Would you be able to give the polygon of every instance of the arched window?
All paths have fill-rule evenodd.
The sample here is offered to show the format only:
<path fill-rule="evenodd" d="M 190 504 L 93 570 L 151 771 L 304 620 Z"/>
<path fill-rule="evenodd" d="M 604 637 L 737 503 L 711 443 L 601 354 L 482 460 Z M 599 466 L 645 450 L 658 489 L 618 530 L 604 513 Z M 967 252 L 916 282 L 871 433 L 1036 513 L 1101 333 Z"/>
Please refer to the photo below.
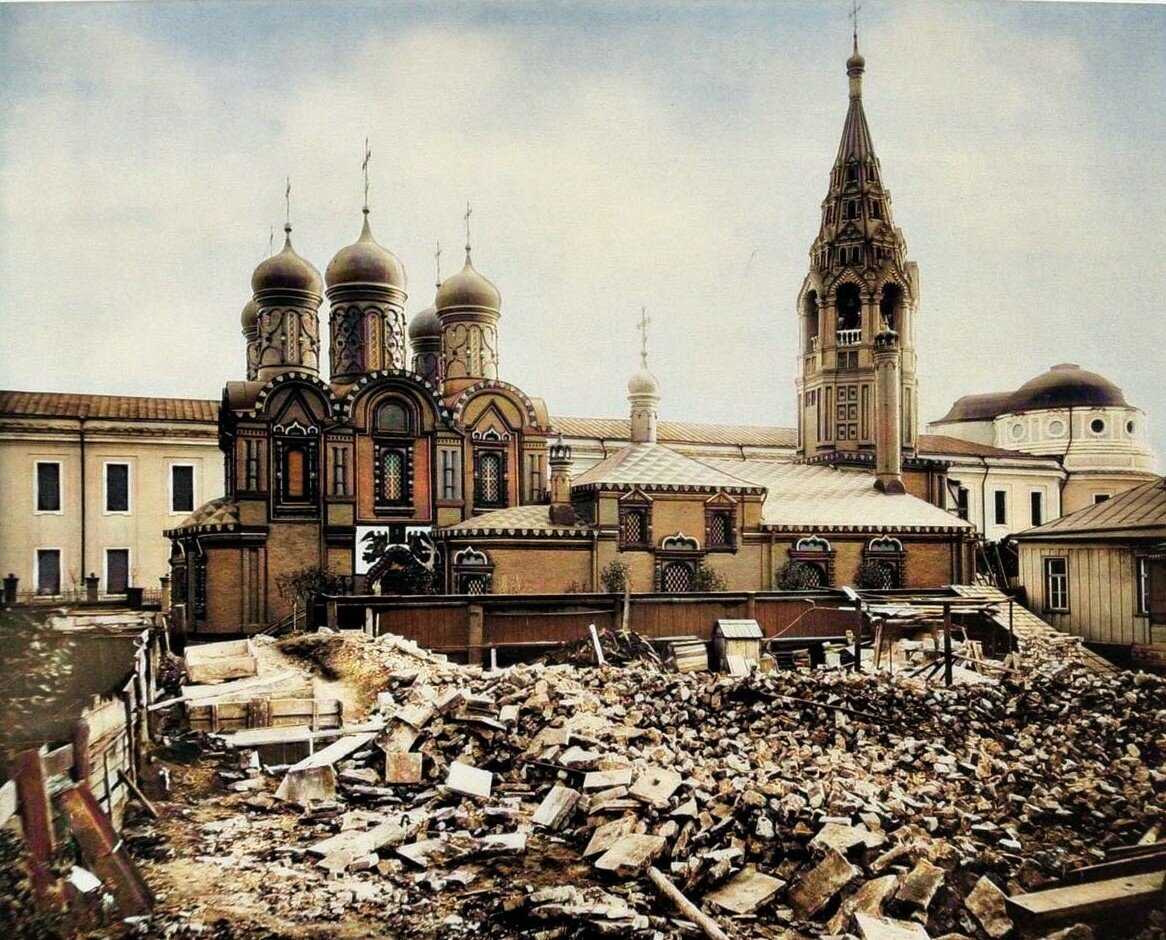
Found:
<path fill-rule="evenodd" d="M 901 540 L 890 536 L 882 536 L 870 540 L 865 547 L 863 560 L 859 575 L 859 586 L 872 589 L 890 589 L 902 587 L 905 552 Z"/>
<path fill-rule="evenodd" d="M 835 552 L 830 542 L 822 536 L 811 535 L 797 539 L 789 553 L 789 564 L 778 573 L 782 582 L 778 585 L 783 589 L 809 590 L 830 585 L 833 581 Z"/>
<path fill-rule="evenodd" d="M 880 312 L 882 321 L 889 330 L 899 331 L 901 322 L 902 290 L 897 284 L 889 283 L 884 286 L 880 302 Z"/>
<path fill-rule="evenodd" d="M 847 283 L 840 286 L 837 293 L 837 328 L 839 332 L 861 329 L 861 298 L 858 285 L 851 283 Z"/>
<path fill-rule="evenodd" d="M 405 462 L 403 452 L 394 449 L 385 451 L 382 455 L 382 499 L 388 503 L 398 503 L 402 501 L 405 495 Z"/>
<path fill-rule="evenodd" d="M 477 482 L 477 502 L 484 505 L 497 504 L 504 502 L 503 477 L 503 456 L 500 451 L 492 450 L 485 450 L 478 453 Z"/>
<path fill-rule="evenodd" d="M 795 550 L 799 552 L 821 552 L 826 553 L 834 551 L 829 541 L 820 536 L 810 536 L 801 538 L 795 543 Z"/>
<path fill-rule="evenodd" d="M 375 430 L 382 433 L 395 434 L 407 434 L 411 431 L 410 412 L 403 403 L 393 398 L 381 404 L 376 411 Z"/>
<path fill-rule="evenodd" d="M 819 308 L 818 297 L 816 291 L 811 291 L 806 294 L 804 305 L 804 338 L 803 353 L 811 353 L 816 351 L 819 333 Z"/>

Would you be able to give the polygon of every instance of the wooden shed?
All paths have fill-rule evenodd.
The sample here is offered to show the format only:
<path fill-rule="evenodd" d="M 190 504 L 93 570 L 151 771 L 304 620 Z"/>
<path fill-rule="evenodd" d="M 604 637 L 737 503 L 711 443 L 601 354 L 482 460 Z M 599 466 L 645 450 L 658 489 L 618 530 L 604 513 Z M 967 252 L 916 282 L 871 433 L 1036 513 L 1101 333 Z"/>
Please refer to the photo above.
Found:
<path fill-rule="evenodd" d="M 761 661 L 761 644 L 763 633 L 757 621 L 752 619 L 718 619 L 713 632 L 713 642 L 716 661 L 722 671 L 735 675 L 743 675 L 758 667 Z"/>

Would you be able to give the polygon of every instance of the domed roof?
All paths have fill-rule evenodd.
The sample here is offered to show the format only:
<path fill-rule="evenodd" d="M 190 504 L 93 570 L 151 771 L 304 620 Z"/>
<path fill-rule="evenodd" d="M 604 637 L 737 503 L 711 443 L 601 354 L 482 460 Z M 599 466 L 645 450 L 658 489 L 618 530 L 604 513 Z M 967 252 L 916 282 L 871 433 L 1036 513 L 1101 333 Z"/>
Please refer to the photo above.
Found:
<path fill-rule="evenodd" d="M 1075 363 L 1061 363 L 1025 383 L 1008 398 L 1005 411 L 1017 412 L 1078 406 L 1109 407 L 1129 407 L 1121 389 L 1099 374 L 1085 370 Z"/>
<path fill-rule="evenodd" d="M 455 307 L 476 307 L 499 311 L 501 304 L 500 293 L 493 283 L 478 272 L 473 266 L 467 253 L 466 261 L 462 270 L 442 282 L 437 292 L 435 306 L 438 312 Z"/>
<path fill-rule="evenodd" d="M 241 324 L 243 332 L 248 334 L 254 331 L 257 325 L 258 317 L 260 306 L 253 296 L 251 297 L 245 305 L 241 313 Z"/>
<path fill-rule="evenodd" d="M 379 244 L 373 237 L 366 212 L 361 233 L 356 242 L 343 248 L 335 255 L 326 268 L 325 281 L 329 288 L 344 284 L 366 283 L 391 286 L 404 290 L 406 285 L 406 277 L 403 265 L 393 253 Z"/>
<path fill-rule="evenodd" d="M 855 49 L 851 57 L 849 57 L 846 64 L 848 71 L 852 69 L 863 69 L 865 66 L 865 58 Z"/>
<path fill-rule="evenodd" d="M 408 332 L 410 340 L 416 340 L 440 337 L 441 327 L 435 306 L 431 305 L 415 315 L 409 323 Z"/>
<path fill-rule="evenodd" d="M 286 237 L 283 249 L 277 254 L 263 261 L 254 271 L 251 283 L 254 294 L 267 290 L 295 290 L 321 294 L 322 280 L 318 271 L 312 264 L 297 254 L 292 247 L 290 240 L 290 226 L 285 226 Z"/>
<path fill-rule="evenodd" d="M 627 385 L 629 395 L 660 395 L 660 389 L 659 381 L 645 366 L 631 376 Z"/>

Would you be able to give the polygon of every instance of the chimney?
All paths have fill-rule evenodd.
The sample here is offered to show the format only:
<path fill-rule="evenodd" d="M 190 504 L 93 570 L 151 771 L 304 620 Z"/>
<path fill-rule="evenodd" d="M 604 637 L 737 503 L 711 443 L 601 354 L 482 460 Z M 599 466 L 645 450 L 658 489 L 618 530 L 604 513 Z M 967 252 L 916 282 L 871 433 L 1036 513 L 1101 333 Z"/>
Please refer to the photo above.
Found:
<path fill-rule="evenodd" d="M 898 334 L 889 329 L 884 329 L 875 336 L 874 359 L 875 379 L 876 455 L 876 475 L 875 486 L 879 491 L 890 494 L 900 494 L 905 492 L 901 474 L 902 458 L 901 448 L 900 387 Z"/>
<path fill-rule="evenodd" d="M 576 516 L 571 499 L 571 480 L 572 454 L 570 446 L 564 443 L 561 434 L 557 441 L 551 444 L 548 449 L 550 472 L 549 484 L 550 492 L 550 518 L 554 525 L 566 526 L 575 525 Z"/>

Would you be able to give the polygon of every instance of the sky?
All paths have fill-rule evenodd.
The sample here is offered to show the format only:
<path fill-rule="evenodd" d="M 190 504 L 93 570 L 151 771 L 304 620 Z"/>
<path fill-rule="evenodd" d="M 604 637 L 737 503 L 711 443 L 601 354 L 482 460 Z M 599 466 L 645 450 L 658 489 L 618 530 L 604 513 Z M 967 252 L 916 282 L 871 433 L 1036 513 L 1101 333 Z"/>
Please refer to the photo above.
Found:
<path fill-rule="evenodd" d="M 848 2 L 600 3 L 73 3 L 0 5 L 0 323 L 0 388 L 217 398 L 224 382 L 245 377 L 239 318 L 252 274 L 284 220 L 284 178 L 291 176 L 293 245 L 319 268 L 359 234 L 364 137 L 369 137 L 372 228 L 407 266 L 410 315 L 433 302 L 435 242 L 447 275 L 461 266 L 465 203 L 472 202 L 473 261 L 502 291 L 501 377 L 548 401 L 552 414 L 624 416 L 627 378 L 637 366 L 640 306 L 651 316 L 650 365 L 663 384 L 662 419 L 793 425 L 798 296 L 847 106 Z M 960 394 L 1009 390 L 1058 362 L 1073 361 L 1113 379 L 1148 416 L 1156 452 L 1166 456 L 1166 185 L 1166 5 L 864 0 L 859 15 L 866 111 L 894 209 L 922 278 L 917 337 L 922 418 L 937 419 Z"/>

